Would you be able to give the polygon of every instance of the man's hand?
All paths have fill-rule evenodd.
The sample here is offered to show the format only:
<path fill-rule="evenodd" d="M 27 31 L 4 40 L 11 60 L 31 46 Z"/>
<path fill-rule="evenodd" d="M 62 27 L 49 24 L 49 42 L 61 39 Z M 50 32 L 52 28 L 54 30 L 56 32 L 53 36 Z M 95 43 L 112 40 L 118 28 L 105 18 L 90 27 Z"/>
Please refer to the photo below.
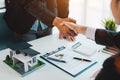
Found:
<path fill-rule="evenodd" d="M 74 23 L 70 22 L 68 22 L 64 21 L 60 24 L 68 27 L 76 33 L 78 34 L 80 32 L 79 29 L 80 31 L 80 26 Z"/>
<path fill-rule="evenodd" d="M 62 22 L 64 21 L 76 23 L 76 20 L 75 20 L 71 18 L 62 18 L 56 17 L 53 22 L 53 25 L 58 25 Z"/>
<path fill-rule="evenodd" d="M 72 30 L 68 27 L 63 25 L 59 25 L 59 28 L 58 28 L 60 32 L 59 37 L 60 39 L 64 39 L 63 38 L 68 40 L 69 41 L 75 41 L 75 38 L 74 38 L 77 34 Z"/>
<path fill-rule="evenodd" d="M 57 27 L 60 33 L 59 32 L 59 36 L 62 40 L 62 38 L 69 40 L 67 41 L 74 41 L 76 39 L 74 37 L 78 34 L 72 30 L 72 29 L 67 26 L 63 25 L 60 24 L 64 21 L 75 23 L 76 23 L 76 20 L 69 18 L 62 18 L 56 17 L 54 21 L 53 20 L 53 25 Z"/>
<path fill-rule="evenodd" d="M 63 21 L 61 24 L 62 25 L 69 27 L 69 29 L 70 29 L 77 34 L 81 34 L 85 35 L 86 33 L 87 27 L 85 26 L 83 26 L 70 22 Z"/>

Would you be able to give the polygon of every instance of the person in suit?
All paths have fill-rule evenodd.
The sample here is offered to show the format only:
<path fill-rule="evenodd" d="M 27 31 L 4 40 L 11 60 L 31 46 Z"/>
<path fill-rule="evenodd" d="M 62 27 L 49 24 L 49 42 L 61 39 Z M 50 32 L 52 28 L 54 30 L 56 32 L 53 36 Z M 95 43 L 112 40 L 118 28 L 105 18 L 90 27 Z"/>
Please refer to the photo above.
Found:
<path fill-rule="evenodd" d="M 116 32 L 108 30 L 102 29 L 98 29 L 97 27 L 97 29 L 85 26 L 83 26 L 69 22 L 65 22 L 65 21 L 60 25 L 64 25 L 67 26 L 76 32 L 76 33 L 86 35 L 86 37 L 92 40 L 95 40 L 97 44 L 99 44 L 109 46 L 117 46 L 115 47 L 120 48 L 120 32 Z M 113 15 L 115 19 L 116 24 L 118 24 L 119 26 L 120 22 L 120 0 L 112 0 L 111 3 L 111 8 Z"/>
<path fill-rule="evenodd" d="M 86 37 L 92 40 L 96 40 L 94 41 L 98 44 L 101 44 L 107 46 L 114 46 L 120 49 L 120 32 L 116 32 L 108 30 L 102 29 L 98 29 L 92 28 L 85 26 L 83 26 L 69 22 L 62 22 L 61 25 L 69 26 L 69 28 L 70 28 L 76 32 L 77 33 L 78 33 L 88 36 Z M 104 61 L 103 66 L 103 67 L 96 77 L 96 79 L 94 80 L 120 80 L 120 53 L 118 53 L 118 54 L 109 58 Z M 111 8 L 113 15 L 115 19 L 116 24 L 120 25 L 120 0 L 111 0 Z"/>
<path fill-rule="evenodd" d="M 74 40 L 74 36 L 78 35 L 68 27 L 59 25 L 62 21 L 68 21 L 76 23 L 74 22 L 77 22 L 73 19 L 69 18 L 67 18 L 69 13 L 68 6 L 69 8 L 69 0 L 5 0 L 6 7 L 6 11 L 4 17 L 8 25 L 8 26 L 15 34 L 16 39 L 20 40 L 21 41 L 27 41 L 31 40 L 45 36 L 49 35 L 53 32 L 52 31 L 53 26 L 56 26 L 58 29 L 60 33 L 60 38 L 64 38 L 70 41 L 72 41 Z M 11 9 L 9 8 L 12 7 Z"/>

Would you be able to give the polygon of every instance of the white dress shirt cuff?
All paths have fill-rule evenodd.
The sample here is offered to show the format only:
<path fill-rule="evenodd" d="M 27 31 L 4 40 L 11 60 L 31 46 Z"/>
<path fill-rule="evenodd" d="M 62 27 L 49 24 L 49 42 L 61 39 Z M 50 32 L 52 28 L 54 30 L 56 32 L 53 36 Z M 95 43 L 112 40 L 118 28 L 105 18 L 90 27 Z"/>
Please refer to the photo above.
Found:
<path fill-rule="evenodd" d="M 86 36 L 88 39 L 95 40 L 95 36 L 96 28 L 88 27 L 86 31 Z"/>

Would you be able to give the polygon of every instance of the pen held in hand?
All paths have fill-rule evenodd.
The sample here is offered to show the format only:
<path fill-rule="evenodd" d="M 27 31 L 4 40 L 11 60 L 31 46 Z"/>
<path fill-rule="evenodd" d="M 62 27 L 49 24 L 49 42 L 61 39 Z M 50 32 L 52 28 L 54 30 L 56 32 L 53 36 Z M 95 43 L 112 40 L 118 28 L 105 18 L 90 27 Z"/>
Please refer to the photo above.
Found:
<path fill-rule="evenodd" d="M 66 61 L 58 59 L 53 58 L 51 57 L 47 57 L 47 59 L 55 61 L 60 62 L 66 63 Z"/>
<path fill-rule="evenodd" d="M 92 61 L 90 60 L 81 58 L 75 57 L 72 58 L 74 59 L 83 61 L 90 62 Z"/>

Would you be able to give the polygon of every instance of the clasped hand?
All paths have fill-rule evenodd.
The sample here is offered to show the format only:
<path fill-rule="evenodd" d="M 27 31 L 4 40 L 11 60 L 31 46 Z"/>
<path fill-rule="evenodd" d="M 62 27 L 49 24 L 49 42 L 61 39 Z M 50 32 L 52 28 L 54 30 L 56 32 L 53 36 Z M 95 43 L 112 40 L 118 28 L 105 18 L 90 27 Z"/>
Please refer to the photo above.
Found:
<path fill-rule="evenodd" d="M 62 25 L 60 24 L 64 21 L 69 22 L 76 23 L 76 20 L 69 18 L 62 18 L 56 17 L 53 23 L 53 25 L 57 27 L 59 31 L 59 38 L 62 39 L 67 39 L 69 41 L 75 41 L 75 36 L 77 36 L 77 33 L 72 29 L 68 26 L 64 25 Z"/>

